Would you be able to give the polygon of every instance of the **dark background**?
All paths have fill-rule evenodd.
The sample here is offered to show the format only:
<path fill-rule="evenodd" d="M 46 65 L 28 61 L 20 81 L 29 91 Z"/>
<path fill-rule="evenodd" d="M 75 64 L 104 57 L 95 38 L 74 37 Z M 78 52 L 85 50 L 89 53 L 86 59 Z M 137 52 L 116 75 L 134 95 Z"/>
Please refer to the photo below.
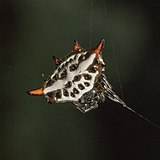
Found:
<path fill-rule="evenodd" d="M 106 74 L 116 93 L 121 97 L 120 84 L 123 88 L 124 100 L 131 107 L 139 113 L 145 116 L 154 122 L 160 125 L 160 104 L 159 100 L 160 62 L 160 5 L 158 0 L 130 0 L 126 1 L 122 0 L 118 1 L 110 0 L 93 0 L 93 9 L 91 6 L 91 1 L 81 0 L 70 0 L 66 1 L 62 0 L 55 1 L 51 0 L 4 0 L 0 2 L 0 69 L 1 73 L 0 112 L 0 159 L 5 160 L 48 160 L 52 159 L 61 160 L 65 159 L 88 160 L 104 160 L 155 160 L 160 159 L 160 130 L 124 108 L 120 105 L 107 99 L 99 108 L 86 114 L 81 113 L 69 104 L 55 104 L 48 106 L 44 97 L 34 97 L 28 96 L 25 92 L 30 89 L 38 87 L 43 83 L 46 77 L 52 73 L 54 69 L 51 57 L 53 55 L 62 57 L 68 54 L 72 48 L 72 44 L 74 39 L 78 40 L 82 47 L 89 48 L 90 32 L 90 21 L 93 26 L 92 31 L 92 47 L 94 47 L 101 38 L 106 38 L 106 46 L 103 52 L 103 56 L 107 64 Z M 121 83 L 119 83 L 118 76 L 119 71 Z M 116 63 L 119 67 L 117 73 Z M 89 20 L 92 14 L 92 21 Z M 41 75 L 44 74 L 45 78 Z"/>

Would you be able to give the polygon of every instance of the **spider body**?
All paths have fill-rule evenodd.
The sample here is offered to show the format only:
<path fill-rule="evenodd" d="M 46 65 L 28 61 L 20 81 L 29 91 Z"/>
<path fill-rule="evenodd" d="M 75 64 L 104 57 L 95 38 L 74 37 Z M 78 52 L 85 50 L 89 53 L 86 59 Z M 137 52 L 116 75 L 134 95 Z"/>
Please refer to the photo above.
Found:
<path fill-rule="evenodd" d="M 70 102 L 74 104 L 76 108 L 83 112 L 87 112 L 98 107 L 98 102 L 104 102 L 106 94 L 110 99 L 120 103 L 125 103 L 120 100 L 118 96 L 113 92 L 111 86 L 106 79 L 106 77 L 104 74 L 105 68 L 105 64 L 102 58 L 102 49 L 104 45 L 104 39 L 98 43 L 97 47 L 88 51 L 84 49 L 79 45 L 77 41 L 74 42 L 74 46 L 72 52 L 64 59 L 57 58 L 53 56 L 53 58 L 56 68 L 54 72 L 42 86 L 41 88 L 33 90 L 27 92 L 31 95 L 43 95 L 47 98 L 47 102 L 52 104 L 53 103 L 59 103 Z"/>

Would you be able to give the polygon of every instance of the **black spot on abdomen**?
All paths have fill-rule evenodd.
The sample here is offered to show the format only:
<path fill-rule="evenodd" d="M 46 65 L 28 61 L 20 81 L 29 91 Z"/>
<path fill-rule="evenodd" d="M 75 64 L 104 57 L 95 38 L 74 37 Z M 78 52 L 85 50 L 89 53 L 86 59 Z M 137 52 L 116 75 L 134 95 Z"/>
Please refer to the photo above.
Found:
<path fill-rule="evenodd" d="M 61 90 L 62 89 L 58 89 L 55 93 L 56 98 L 59 98 L 57 99 L 61 98 L 62 95 Z"/>
<path fill-rule="evenodd" d="M 67 97 L 69 96 L 69 91 L 68 93 L 67 89 L 63 89 L 63 95 Z"/>
<path fill-rule="evenodd" d="M 91 80 L 92 78 L 92 76 L 88 74 L 85 74 L 83 75 L 85 80 Z"/>
<path fill-rule="evenodd" d="M 79 94 L 79 91 L 75 88 L 73 88 L 73 93 L 78 94 Z"/>
<path fill-rule="evenodd" d="M 68 81 L 65 85 L 66 88 L 70 88 L 72 86 L 72 82 L 70 81 Z"/>
<path fill-rule="evenodd" d="M 90 83 L 86 82 L 84 82 L 84 85 L 87 87 L 91 86 L 90 85 Z"/>
<path fill-rule="evenodd" d="M 75 71 L 78 67 L 78 65 L 77 64 L 73 64 L 69 67 L 70 71 Z"/>
<path fill-rule="evenodd" d="M 75 94 L 72 92 L 70 93 L 71 97 L 75 97 Z"/>
<path fill-rule="evenodd" d="M 78 88 L 81 90 L 85 89 L 85 88 L 82 84 L 78 84 Z"/>
<path fill-rule="evenodd" d="M 73 82 L 75 82 L 80 81 L 81 77 L 81 75 L 78 75 L 74 77 Z"/>

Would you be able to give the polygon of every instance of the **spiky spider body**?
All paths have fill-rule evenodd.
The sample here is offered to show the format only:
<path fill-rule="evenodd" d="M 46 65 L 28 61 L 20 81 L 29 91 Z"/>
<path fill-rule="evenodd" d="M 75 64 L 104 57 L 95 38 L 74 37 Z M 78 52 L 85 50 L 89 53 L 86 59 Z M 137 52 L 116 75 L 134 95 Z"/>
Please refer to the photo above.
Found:
<path fill-rule="evenodd" d="M 106 96 L 115 101 L 125 105 L 125 104 L 112 90 L 111 86 L 108 82 L 104 74 L 105 68 L 105 64 L 102 58 L 102 49 L 104 45 L 104 40 L 101 40 L 97 46 L 97 47 L 93 49 L 88 51 L 80 47 L 77 41 L 75 41 L 73 49 L 69 56 L 64 59 L 53 57 L 54 62 L 56 66 L 56 70 L 54 72 L 44 84 L 41 88 L 34 90 L 27 91 L 31 95 L 44 95 L 47 99 L 48 103 L 59 103 L 70 102 L 74 104 L 76 108 L 83 112 L 87 112 L 98 107 L 98 102 L 104 102 Z"/>

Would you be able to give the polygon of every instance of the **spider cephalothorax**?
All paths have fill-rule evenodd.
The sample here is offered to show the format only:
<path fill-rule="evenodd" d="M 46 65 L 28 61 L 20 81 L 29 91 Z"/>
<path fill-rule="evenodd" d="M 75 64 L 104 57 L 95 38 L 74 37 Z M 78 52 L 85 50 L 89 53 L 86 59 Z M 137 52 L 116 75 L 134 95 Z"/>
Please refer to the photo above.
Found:
<path fill-rule="evenodd" d="M 105 64 L 102 58 L 102 49 L 104 45 L 104 39 L 99 42 L 96 48 L 92 49 L 88 51 L 84 49 L 79 45 L 77 41 L 74 42 L 74 46 L 72 52 L 67 57 L 63 59 L 57 58 L 53 56 L 53 58 L 56 68 L 54 72 L 44 84 L 41 88 L 34 90 L 28 91 L 29 94 L 34 95 L 44 95 L 47 99 L 48 103 L 58 103 L 69 102 L 73 103 L 76 107 L 83 112 L 86 112 L 98 107 L 98 103 L 104 101 L 106 95 L 111 99 L 120 103 L 124 103 L 119 98 L 113 91 L 104 74 L 105 68 Z"/>

